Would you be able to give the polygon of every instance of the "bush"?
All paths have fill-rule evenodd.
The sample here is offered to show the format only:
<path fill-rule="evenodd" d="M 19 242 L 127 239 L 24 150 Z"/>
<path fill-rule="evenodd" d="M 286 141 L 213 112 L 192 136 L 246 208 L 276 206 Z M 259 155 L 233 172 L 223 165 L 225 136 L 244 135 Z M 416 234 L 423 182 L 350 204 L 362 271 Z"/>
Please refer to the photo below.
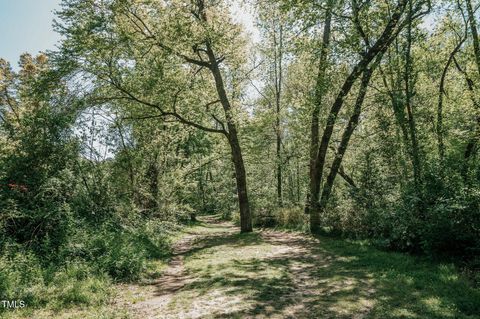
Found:
<path fill-rule="evenodd" d="M 88 242 L 86 247 L 89 252 L 87 259 L 100 273 L 104 272 L 111 276 L 115 281 L 128 280 L 132 280 L 138 278 L 139 274 L 145 267 L 146 252 L 143 246 L 137 244 L 136 237 L 125 231 L 112 232 L 112 231 L 105 230 L 93 235 L 91 240 Z"/>
<path fill-rule="evenodd" d="M 31 252 L 23 251 L 18 247 L 9 247 L 0 258 L 0 299 L 5 300 L 23 300 L 29 304 L 38 304 L 39 302 L 38 297 L 43 289 L 44 291 L 43 272 L 39 260 Z"/>
<path fill-rule="evenodd" d="M 20 251 L 18 249 L 12 249 L 0 258 L 0 266 L 2 270 L 0 273 L 0 299 L 5 300 L 23 300 L 29 308 L 33 308 L 43 306 L 49 306 L 55 308 L 81 304 L 92 305 L 97 305 L 105 302 L 110 297 L 110 281 L 106 275 L 99 274 L 86 264 L 81 262 L 71 263 L 59 268 L 55 267 L 44 268 L 32 252 Z"/>
<path fill-rule="evenodd" d="M 43 306 L 58 308 L 81 304 L 91 306 L 102 304 L 108 300 L 112 281 L 127 281 L 139 278 L 140 274 L 146 269 L 147 259 L 167 256 L 171 251 L 171 234 L 180 227 L 174 223 L 169 223 L 152 220 L 129 229 L 123 228 L 112 229 L 106 225 L 97 230 L 92 230 L 79 222 L 69 236 L 69 241 L 62 246 L 56 258 L 49 258 L 48 262 L 39 258 L 36 251 L 25 249 L 23 245 L 17 244 L 5 244 L 0 259 L 0 300 L 23 300 L 32 308 Z"/>
<path fill-rule="evenodd" d="M 480 255 L 480 231 L 476 225 L 480 225 L 480 190 L 474 189 L 463 189 L 450 198 L 439 199 L 435 204 L 428 208 L 422 233 L 422 246 L 423 250 L 432 255 L 448 256 L 470 260 Z"/>
<path fill-rule="evenodd" d="M 138 238 L 145 249 L 148 257 L 153 258 L 158 258 L 163 257 L 171 253 L 171 236 L 173 235 L 174 231 L 179 229 L 179 226 L 173 223 L 162 222 L 154 220 L 150 220 L 145 222 L 138 232 Z"/>
<path fill-rule="evenodd" d="M 105 303 L 108 299 L 111 293 L 110 286 L 110 279 L 104 274 L 99 274 L 90 266 L 82 262 L 68 263 L 62 270 L 55 273 L 53 278 L 48 287 L 49 295 L 48 301 L 52 303 L 53 307 L 60 308 L 73 305 L 99 305 Z"/>
<path fill-rule="evenodd" d="M 113 225 L 103 225 L 99 230 L 93 230 L 86 226 L 78 225 L 76 233 L 71 234 L 69 242 L 66 244 L 62 252 L 62 259 L 72 262 L 79 260 L 91 264 L 97 273 L 107 273 L 114 281 L 127 281 L 138 279 L 140 275 L 145 268 L 147 259 L 152 258 L 160 258 L 169 255 L 171 251 L 171 236 L 175 230 L 178 230 L 179 226 L 174 223 L 155 220 L 151 220 L 146 222 L 140 222 L 136 225 L 120 228 Z"/>
<path fill-rule="evenodd" d="M 296 229 L 300 229 L 304 230 L 308 224 L 308 215 L 306 215 L 301 207 L 287 207 L 285 208 L 280 208 L 275 211 L 274 215 L 278 226 L 285 228 Z"/>
<path fill-rule="evenodd" d="M 306 215 L 301 207 L 271 207 L 267 208 L 260 208 L 256 210 L 253 216 L 253 223 L 255 227 L 277 227 L 289 229 L 303 230 L 307 230 L 308 226 L 308 215 Z M 239 213 L 236 213 L 233 220 L 236 224 L 239 224 Z"/>

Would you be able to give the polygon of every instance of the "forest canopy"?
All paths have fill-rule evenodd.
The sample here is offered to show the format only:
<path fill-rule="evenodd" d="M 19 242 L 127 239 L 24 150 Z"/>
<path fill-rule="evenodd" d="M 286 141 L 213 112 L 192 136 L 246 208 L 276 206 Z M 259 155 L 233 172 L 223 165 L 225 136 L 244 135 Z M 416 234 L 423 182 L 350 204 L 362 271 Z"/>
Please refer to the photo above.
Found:
<path fill-rule="evenodd" d="M 244 234 L 267 226 L 367 241 L 380 249 L 400 251 L 452 262 L 475 273 L 480 268 L 480 42 L 478 32 L 479 2 L 472 0 L 320 0 L 269 0 L 237 2 L 222 0 L 62 0 L 53 28 L 62 36 L 58 49 L 36 55 L 22 54 L 18 68 L 0 58 L 0 292 L 6 299 L 21 296 L 31 304 L 44 305 L 53 296 L 68 305 L 61 292 L 38 293 L 58 278 L 59 268 L 70 278 L 95 273 L 93 285 L 105 287 L 107 282 L 137 280 L 152 259 L 170 255 L 172 239 L 182 226 L 196 221 L 198 216 L 216 214 L 235 223 Z M 253 28 L 237 18 L 244 10 L 254 17 Z"/>

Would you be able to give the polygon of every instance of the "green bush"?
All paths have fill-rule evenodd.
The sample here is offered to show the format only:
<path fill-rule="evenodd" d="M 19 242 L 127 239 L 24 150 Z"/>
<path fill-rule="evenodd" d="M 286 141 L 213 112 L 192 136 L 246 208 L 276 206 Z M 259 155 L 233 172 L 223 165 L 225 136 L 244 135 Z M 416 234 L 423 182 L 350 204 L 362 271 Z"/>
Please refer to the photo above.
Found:
<path fill-rule="evenodd" d="M 306 215 L 301 207 L 287 207 L 283 208 L 278 208 L 274 213 L 275 218 L 277 222 L 278 226 L 285 228 L 296 229 L 305 229 L 305 227 L 308 223 L 308 215 Z"/>
<path fill-rule="evenodd" d="M 449 198 L 443 198 L 439 200 L 426 211 L 425 223 L 422 229 L 422 249 L 432 255 L 446 256 L 470 260 L 480 255 L 480 231 L 476 225 L 480 225 L 480 190 L 474 189 L 464 189 L 459 191 L 453 196 Z"/>
<path fill-rule="evenodd" d="M 138 278 L 139 274 L 145 267 L 146 253 L 145 248 L 138 243 L 133 235 L 125 231 L 112 232 L 112 231 L 104 230 L 96 234 L 92 235 L 92 239 L 88 242 L 86 247 L 89 252 L 88 261 L 97 268 L 97 272 L 104 272 L 111 276 L 115 281 L 128 280 L 132 280 Z"/>
<path fill-rule="evenodd" d="M 21 244 L 5 244 L 0 257 L 0 298 L 10 300 L 24 300 L 31 308 L 46 306 L 56 308 L 67 307 L 73 305 L 98 305 L 108 300 L 112 281 L 125 281 L 137 279 L 145 269 L 148 258 L 157 258 L 169 255 L 171 242 L 170 237 L 174 230 L 178 230 L 178 226 L 173 223 L 166 223 L 153 220 L 130 229 L 114 229 L 104 226 L 98 230 L 89 229 L 80 223 L 70 232 L 69 241 L 62 246 L 56 258 L 49 258 L 50 263 L 38 258 L 37 251 L 27 250 Z"/>
<path fill-rule="evenodd" d="M 111 293 L 110 279 L 104 274 L 99 274 L 90 266 L 85 263 L 79 262 L 67 264 L 64 268 L 54 274 L 52 280 L 47 288 L 49 296 L 48 301 L 52 302 L 53 307 L 60 308 L 73 305 L 99 305 L 105 303 L 108 299 Z"/>
<path fill-rule="evenodd" d="M 141 245 L 143 246 L 146 252 L 148 257 L 153 258 L 158 258 L 163 257 L 171 253 L 171 236 L 173 235 L 174 231 L 179 229 L 178 225 L 172 223 L 162 222 L 154 220 L 150 220 L 142 224 L 142 227 L 138 230 L 137 235 Z"/>
<path fill-rule="evenodd" d="M 18 247 L 11 247 L 5 250 L 3 256 L 0 257 L 0 299 L 5 300 L 23 300 L 29 304 L 35 304 L 39 302 L 38 298 L 39 294 L 44 288 L 43 273 L 40 262 L 31 252 L 23 251 Z"/>

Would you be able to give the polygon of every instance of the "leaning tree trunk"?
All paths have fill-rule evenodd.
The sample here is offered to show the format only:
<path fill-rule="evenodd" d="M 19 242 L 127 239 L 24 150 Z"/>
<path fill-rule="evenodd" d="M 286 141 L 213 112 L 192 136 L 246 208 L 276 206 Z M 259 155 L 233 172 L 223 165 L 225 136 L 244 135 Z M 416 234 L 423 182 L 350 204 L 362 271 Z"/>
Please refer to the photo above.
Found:
<path fill-rule="evenodd" d="M 341 140 L 340 145 L 336 153 L 324 186 L 322 192 L 319 205 L 321 210 L 325 209 L 333 188 L 333 184 L 338 173 L 341 167 L 342 161 L 348 147 L 351 138 L 358 124 L 360 118 L 362 107 L 373 72 L 380 61 L 382 55 L 379 55 L 373 66 L 364 71 L 354 108 L 354 110 L 344 131 Z M 355 185 L 352 181 L 350 185 Z"/>
<path fill-rule="evenodd" d="M 195 62 L 203 67 L 207 67 L 213 76 L 218 97 L 224 111 L 226 122 L 226 128 L 223 126 L 223 132 L 227 139 L 231 149 L 232 160 L 234 165 L 235 171 L 236 184 L 240 213 L 241 232 L 252 232 L 252 222 L 250 206 L 248 198 L 246 172 L 244 163 L 235 120 L 233 116 L 233 109 L 225 89 L 225 85 L 220 68 L 220 64 L 223 59 L 216 56 L 210 39 L 206 38 L 204 43 L 205 45 L 205 52 L 208 57 L 208 62 L 200 61 Z M 198 12 L 194 14 L 196 18 L 200 20 L 204 23 L 207 23 L 207 17 L 204 0 L 197 0 Z"/>
<path fill-rule="evenodd" d="M 396 36 L 400 19 L 404 12 L 407 4 L 407 0 L 400 0 L 384 30 L 382 34 L 375 43 L 363 56 L 361 60 L 357 63 L 343 84 L 331 108 L 327 118 L 327 122 L 319 145 L 317 155 L 313 164 L 313 172 L 310 183 L 311 187 L 310 197 L 310 214 L 316 214 L 320 215 L 321 209 L 316 199 L 319 196 L 320 186 L 325 165 L 328 148 L 333 132 L 337 117 L 343 105 L 346 98 L 359 76 L 365 71 L 372 60 L 380 54 L 383 54 Z M 317 232 L 320 228 L 319 219 L 314 219 L 314 224 L 310 226 L 312 232 Z"/>
<path fill-rule="evenodd" d="M 206 46 L 210 64 L 210 70 L 214 78 L 218 96 L 224 110 L 227 123 L 228 132 L 226 133 L 231 150 L 233 163 L 234 162 L 236 183 L 239 204 L 240 216 L 241 232 L 252 232 L 252 221 L 250 207 L 248 198 L 246 174 L 243 158 L 235 121 L 232 115 L 232 107 L 226 93 L 223 78 L 219 66 L 219 62 L 214 53 L 210 43 L 207 41 Z"/>

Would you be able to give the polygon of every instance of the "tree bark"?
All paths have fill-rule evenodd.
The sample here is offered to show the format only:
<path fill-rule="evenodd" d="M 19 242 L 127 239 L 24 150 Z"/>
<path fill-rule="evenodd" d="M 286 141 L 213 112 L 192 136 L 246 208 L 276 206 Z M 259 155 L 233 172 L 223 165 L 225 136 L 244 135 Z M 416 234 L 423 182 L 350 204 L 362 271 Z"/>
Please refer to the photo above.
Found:
<path fill-rule="evenodd" d="M 207 67 L 210 71 L 214 79 L 217 93 L 225 115 L 227 129 L 224 133 L 226 136 L 230 146 L 235 172 L 236 186 L 240 212 L 240 227 L 242 233 L 252 231 L 252 222 L 250 206 L 248 197 L 246 173 L 242 152 L 238 136 L 237 127 L 232 114 L 232 106 L 226 92 L 222 74 L 219 65 L 223 59 L 217 58 L 213 49 L 209 37 L 205 41 L 205 51 L 208 57 L 208 62 L 198 61 L 191 62 Z M 208 21 L 207 17 L 204 0 L 197 0 L 198 14 L 194 15 L 204 23 Z"/>
<path fill-rule="evenodd" d="M 275 87 L 275 94 L 276 116 L 275 130 L 276 138 L 276 167 L 277 189 L 277 202 L 280 207 L 283 206 L 282 193 L 282 171 L 281 148 L 282 139 L 281 132 L 281 119 L 280 121 L 281 113 L 281 100 L 283 73 L 282 69 L 283 51 L 283 29 L 281 23 L 279 26 L 279 34 L 278 45 L 277 43 L 276 34 L 276 30 L 274 30 L 274 47 Z"/>
<path fill-rule="evenodd" d="M 450 54 L 448 59 L 443 70 L 439 86 L 439 93 L 437 111 L 437 125 L 436 129 L 437 137 L 438 150 L 440 161 L 443 165 L 445 154 L 445 147 L 443 138 L 444 133 L 443 122 L 443 98 L 445 94 L 445 81 L 448 70 L 453 60 L 455 55 L 460 49 L 464 42 L 465 42 L 466 38 L 464 36 L 454 48 Z"/>
<path fill-rule="evenodd" d="M 319 67 L 316 83 L 315 94 L 315 98 L 312 112 L 311 125 L 310 158 L 309 174 L 310 178 L 309 192 L 305 209 L 305 212 L 310 214 L 310 224 L 313 231 L 317 231 L 316 225 L 319 225 L 320 219 L 319 212 L 315 209 L 311 209 L 318 201 L 318 197 L 319 193 L 316 189 L 316 182 L 315 178 L 316 174 L 315 169 L 315 162 L 317 155 L 319 140 L 319 118 L 323 97 L 325 93 L 325 80 L 327 68 L 328 55 L 328 51 L 330 44 L 331 25 L 332 13 L 332 4 L 330 0 L 327 9 L 325 19 L 325 24 L 323 32 L 322 43 L 320 52 Z M 314 224 L 314 230 L 312 227 Z"/>
<path fill-rule="evenodd" d="M 480 75 L 480 45 L 478 33 L 476 20 L 474 16 L 474 12 L 472 7 L 471 0 L 466 0 L 466 4 L 468 17 L 470 23 L 470 27 L 472 35 L 473 40 L 474 52 L 475 60 L 478 71 Z"/>
<path fill-rule="evenodd" d="M 349 176 L 344 170 L 343 166 L 340 166 L 338 172 L 338 173 L 345 181 L 346 182 L 354 189 L 358 189 L 358 188 L 352 177 Z"/>
<path fill-rule="evenodd" d="M 477 25 L 472 6 L 471 0 L 466 0 L 467 11 L 473 40 L 475 60 L 478 72 L 480 76 L 480 43 L 478 34 Z M 476 127 L 474 135 L 469 141 L 466 147 L 464 154 L 464 166 L 463 173 L 465 180 L 467 179 L 468 167 L 468 162 L 470 158 L 475 151 L 477 142 L 480 138 L 480 116 L 476 115 Z M 472 80 L 468 77 L 466 72 L 463 72 L 466 78 L 469 89 L 472 95 L 472 99 L 478 112 L 480 109 L 474 86 Z M 459 68 L 458 62 L 457 64 L 457 68 Z"/>
<path fill-rule="evenodd" d="M 158 213 L 159 204 L 158 201 L 158 196 L 159 192 L 158 181 L 159 171 L 157 161 L 158 154 L 155 154 L 154 158 L 150 162 L 147 169 L 146 174 L 146 178 L 148 179 L 150 196 L 147 202 L 147 208 L 151 210 L 154 214 Z"/>
<path fill-rule="evenodd" d="M 220 70 L 218 61 L 208 40 L 206 43 L 206 49 L 210 64 L 210 69 L 215 81 L 216 89 L 226 117 L 228 130 L 227 137 L 231 150 L 235 171 L 236 182 L 240 213 L 241 232 L 252 232 L 252 221 L 247 188 L 246 173 L 235 121 L 232 115 L 232 107 L 226 93 L 223 78 Z"/>
<path fill-rule="evenodd" d="M 363 104 L 375 65 L 366 70 L 363 74 L 357 98 L 355 104 L 353 113 L 350 118 L 342 137 L 340 145 L 337 151 L 322 191 L 320 202 L 320 210 L 325 208 L 332 191 L 334 181 L 342 163 L 343 158 L 345 154 L 351 137 L 358 124 Z M 378 58 L 377 62 L 381 61 Z"/>
<path fill-rule="evenodd" d="M 404 73 L 406 106 L 407 112 L 407 120 L 408 124 L 412 150 L 411 151 L 415 186 L 418 194 L 419 193 L 421 181 L 421 168 L 419 144 L 417 138 L 416 125 L 413 110 L 412 100 L 413 94 L 413 83 L 411 82 L 412 64 L 411 50 L 412 36 L 412 21 L 413 13 L 411 0 L 409 3 L 408 23 L 407 32 L 407 45 L 405 55 L 405 71 Z"/>
<path fill-rule="evenodd" d="M 480 117 L 478 114 L 475 118 L 476 122 L 475 132 L 473 134 L 469 139 L 464 152 L 464 161 L 462 170 L 462 174 L 465 181 L 467 181 L 468 173 L 469 160 L 475 151 L 477 143 L 480 138 Z M 480 103 L 477 98 L 475 94 L 475 89 L 473 80 L 470 78 L 466 72 L 460 65 L 454 55 L 453 59 L 455 64 L 458 71 L 464 75 L 470 95 L 470 98 L 476 110 L 479 111 L 480 109 Z"/>

